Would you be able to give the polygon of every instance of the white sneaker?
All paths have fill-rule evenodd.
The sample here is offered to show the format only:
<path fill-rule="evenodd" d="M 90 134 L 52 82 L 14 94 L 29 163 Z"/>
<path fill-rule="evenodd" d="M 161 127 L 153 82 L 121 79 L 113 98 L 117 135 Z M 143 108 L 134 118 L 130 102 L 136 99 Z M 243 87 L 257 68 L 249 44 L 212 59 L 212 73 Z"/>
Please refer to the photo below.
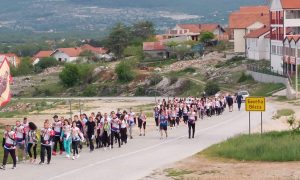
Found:
<path fill-rule="evenodd" d="M 77 160 L 80 156 L 79 153 L 76 157 Z"/>
<path fill-rule="evenodd" d="M 70 154 L 69 156 L 67 153 L 66 158 L 70 158 Z"/>
<path fill-rule="evenodd" d="M 104 151 L 108 150 L 106 149 L 108 148 L 104 147 Z"/>
<path fill-rule="evenodd" d="M 73 156 L 72 159 L 75 160 L 75 156 Z"/>

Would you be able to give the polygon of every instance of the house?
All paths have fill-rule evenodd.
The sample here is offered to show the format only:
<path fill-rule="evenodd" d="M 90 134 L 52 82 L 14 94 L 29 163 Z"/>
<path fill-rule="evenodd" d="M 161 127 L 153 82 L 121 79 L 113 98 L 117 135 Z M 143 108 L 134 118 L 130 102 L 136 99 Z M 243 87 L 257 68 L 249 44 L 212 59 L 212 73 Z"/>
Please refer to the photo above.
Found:
<path fill-rule="evenodd" d="M 0 54 L 0 62 L 1 64 L 5 57 L 6 57 L 11 67 L 12 66 L 16 67 L 20 64 L 21 60 L 20 59 L 16 54 L 12 53 L 7 53 L 3 54 Z"/>
<path fill-rule="evenodd" d="M 272 70 L 280 72 L 285 73 L 293 71 L 296 67 L 296 59 L 298 64 L 300 63 L 298 57 L 298 37 L 300 33 L 300 0 L 271 0 L 270 5 L 270 12 L 271 28 L 276 30 L 273 30 L 270 36 L 270 42 L 271 56 L 270 54 L 271 62 L 271 66 Z"/>
<path fill-rule="evenodd" d="M 228 36 L 226 36 L 225 31 L 219 24 L 177 24 L 174 28 L 167 30 L 166 34 L 162 35 L 167 38 L 171 38 L 183 36 L 188 36 L 190 41 L 191 40 L 198 41 L 199 35 L 203 32 L 211 32 L 215 35 L 216 39 L 221 40 L 228 40 Z"/>
<path fill-rule="evenodd" d="M 108 53 L 108 49 L 101 47 L 95 47 L 88 44 L 85 44 L 80 47 L 82 51 L 89 51 L 96 55 L 101 55 L 106 54 Z"/>
<path fill-rule="evenodd" d="M 229 27 L 231 35 L 229 35 L 233 37 L 234 45 L 234 52 L 241 53 L 245 53 L 246 51 L 246 43 L 245 36 L 252 31 L 255 30 L 262 28 L 265 26 L 269 26 L 270 22 L 269 11 L 269 7 L 265 6 L 246 6 L 244 7 L 240 7 L 239 11 L 232 12 L 229 17 Z"/>
<path fill-rule="evenodd" d="M 248 59 L 259 60 L 264 60 L 262 59 L 269 60 L 270 58 L 270 36 L 269 38 L 270 31 L 270 27 L 262 27 L 262 28 L 255 30 L 252 31 L 245 36 L 246 42 L 246 56 Z"/>
<path fill-rule="evenodd" d="M 63 62 L 71 62 L 75 61 L 79 58 L 80 54 L 82 51 L 82 49 L 80 48 L 74 47 L 76 48 L 60 48 L 55 50 L 51 55 L 53 57 L 58 61 Z"/>
<path fill-rule="evenodd" d="M 35 55 L 33 56 L 32 61 L 33 66 L 34 65 L 38 63 L 42 58 L 45 58 L 50 57 L 53 52 L 54 51 L 40 51 Z"/>
<path fill-rule="evenodd" d="M 164 59 L 168 58 L 169 54 L 168 55 L 167 49 L 163 42 L 159 41 L 160 42 L 144 42 L 143 45 L 143 50 L 145 54 L 146 58 L 157 59 Z"/>

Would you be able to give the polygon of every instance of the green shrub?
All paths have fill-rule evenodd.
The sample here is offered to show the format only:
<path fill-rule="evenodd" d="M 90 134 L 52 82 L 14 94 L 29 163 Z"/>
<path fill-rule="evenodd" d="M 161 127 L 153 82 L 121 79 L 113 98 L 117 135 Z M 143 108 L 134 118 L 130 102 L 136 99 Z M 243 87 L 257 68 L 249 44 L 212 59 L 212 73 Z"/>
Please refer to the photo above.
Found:
<path fill-rule="evenodd" d="M 52 67 L 59 65 L 59 63 L 55 58 L 51 57 L 46 57 L 48 58 L 43 58 L 36 64 L 35 65 L 35 71 L 38 72 L 38 71 L 43 70 L 47 68 Z"/>
<path fill-rule="evenodd" d="M 88 84 L 92 83 L 93 79 L 93 72 L 95 68 L 95 66 L 91 64 L 79 64 L 75 65 L 77 66 L 79 71 L 80 81 L 81 84 L 85 84 L 88 83 Z"/>
<path fill-rule="evenodd" d="M 26 58 L 22 58 L 20 63 L 18 67 L 17 68 L 13 67 L 10 68 L 12 76 L 20 76 L 32 74 L 34 72 L 34 68 L 31 62 L 31 59 L 27 57 Z"/>
<path fill-rule="evenodd" d="M 162 81 L 163 77 L 161 75 L 157 74 L 152 74 L 154 75 L 151 75 L 149 79 L 150 81 L 150 86 L 154 86 L 158 84 L 158 83 Z"/>
<path fill-rule="evenodd" d="M 71 87 L 78 84 L 80 81 L 80 72 L 77 65 L 75 64 L 66 64 L 63 70 L 59 75 L 60 80 L 62 81 L 63 85 L 67 87 Z"/>
<path fill-rule="evenodd" d="M 206 94 L 209 95 L 209 96 L 214 95 L 220 91 L 220 89 L 219 85 L 211 81 L 207 83 L 205 89 Z"/>
<path fill-rule="evenodd" d="M 136 96 L 145 96 L 146 94 L 145 88 L 143 86 L 139 86 L 136 88 L 135 95 Z"/>
<path fill-rule="evenodd" d="M 118 77 L 119 82 L 123 83 L 127 83 L 132 81 L 135 77 L 136 75 L 133 69 L 133 67 L 131 63 L 129 62 L 123 61 L 121 62 L 116 66 L 115 71 Z"/>
<path fill-rule="evenodd" d="M 247 75 L 247 74 L 243 72 L 239 79 L 238 78 L 238 83 L 240 83 L 248 81 L 253 81 L 254 80 L 252 76 L 251 75 Z"/>
<path fill-rule="evenodd" d="M 94 85 L 91 85 L 87 86 L 84 90 L 82 94 L 82 96 L 89 97 L 96 96 L 97 94 L 97 89 Z"/>

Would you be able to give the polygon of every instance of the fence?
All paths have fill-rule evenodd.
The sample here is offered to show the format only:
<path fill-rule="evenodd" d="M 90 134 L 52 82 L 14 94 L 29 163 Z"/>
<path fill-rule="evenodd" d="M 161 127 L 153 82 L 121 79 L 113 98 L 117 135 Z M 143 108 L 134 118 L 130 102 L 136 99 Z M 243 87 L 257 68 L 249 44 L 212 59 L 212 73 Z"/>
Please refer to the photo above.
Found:
<path fill-rule="evenodd" d="M 250 71 L 260 73 L 269 75 L 282 77 L 284 78 L 288 78 L 288 75 L 282 72 L 278 71 L 272 71 L 271 69 L 265 68 L 260 67 L 255 65 L 247 65 L 247 70 Z"/>

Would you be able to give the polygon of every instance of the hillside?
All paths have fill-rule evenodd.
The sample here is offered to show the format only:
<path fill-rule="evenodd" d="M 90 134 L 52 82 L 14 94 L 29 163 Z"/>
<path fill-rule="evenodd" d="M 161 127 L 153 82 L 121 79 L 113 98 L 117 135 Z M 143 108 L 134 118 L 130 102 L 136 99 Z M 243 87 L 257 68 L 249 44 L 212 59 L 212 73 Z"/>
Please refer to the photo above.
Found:
<path fill-rule="evenodd" d="M 282 88 L 283 86 L 279 84 L 263 84 L 254 82 L 252 78 L 247 76 L 243 73 L 246 69 L 247 64 L 257 63 L 240 57 L 226 58 L 223 53 L 212 52 L 200 59 L 184 61 L 170 60 L 145 64 L 137 63 L 134 72 L 136 75 L 132 81 L 128 83 L 123 83 L 118 81 L 118 77 L 115 71 L 115 67 L 120 62 L 91 64 L 94 70 L 88 78 L 90 80 L 85 83 L 69 88 L 64 87 L 60 81 L 58 75 L 63 68 L 51 68 L 40 74 L 23 77 L 15 77 L 12 91 L 15 97 L 34 97 L 57 96 L 148 96 L 162 95 L 169 96 L 201 96 L 205 90 L 207 83 L 213 82 L 219 85 L 221 92 L 226 93 L 235 93 L 240 90 L 248 90 L 252 95 L 267 96 L 272 92 Z M 268 62 L 260 61 L 261 65 L 268 65 Z"/>

